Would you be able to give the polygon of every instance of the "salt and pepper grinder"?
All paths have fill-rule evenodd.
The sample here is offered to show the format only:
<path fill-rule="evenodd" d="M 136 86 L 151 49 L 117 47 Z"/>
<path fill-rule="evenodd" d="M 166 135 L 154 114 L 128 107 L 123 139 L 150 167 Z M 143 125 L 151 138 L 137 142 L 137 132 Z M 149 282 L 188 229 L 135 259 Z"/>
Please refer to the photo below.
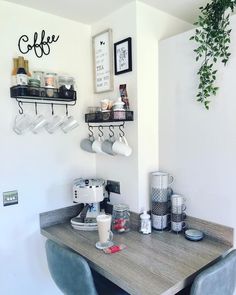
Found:
<path fill-rule="evenodd" d="M 140 215 L 141 223 L 140 232 L 144 234 L 150 234 L 151 232 L 151 222 L 150 215 L 146 212 L 148 211 L 144 211 L 143 214 Z"/>

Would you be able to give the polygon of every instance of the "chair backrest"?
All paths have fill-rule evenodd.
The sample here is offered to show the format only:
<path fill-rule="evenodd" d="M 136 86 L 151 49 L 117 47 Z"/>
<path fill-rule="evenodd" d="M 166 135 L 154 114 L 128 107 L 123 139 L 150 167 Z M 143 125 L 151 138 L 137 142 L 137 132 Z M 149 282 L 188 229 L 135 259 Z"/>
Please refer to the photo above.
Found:
<path fill-rule="evenodd" d="M 236 290 L 236 250 L 232 250 L 229 254 L 213 265 L 200 273 L 195 279 L 191 288 L 190 295 L 231 295 L 235 294 Z"/>
<path fill-rule="evenodd" d="M 54 281 L 59 288 L 64 294 L 69 295 L 97 295 L 93 279 L 90 268 L 86 260 L 79 255 L 77 253 L 50 240 L 47 240 L 45 245 L 48 264 L 49 269 L 52 277 Z"/>

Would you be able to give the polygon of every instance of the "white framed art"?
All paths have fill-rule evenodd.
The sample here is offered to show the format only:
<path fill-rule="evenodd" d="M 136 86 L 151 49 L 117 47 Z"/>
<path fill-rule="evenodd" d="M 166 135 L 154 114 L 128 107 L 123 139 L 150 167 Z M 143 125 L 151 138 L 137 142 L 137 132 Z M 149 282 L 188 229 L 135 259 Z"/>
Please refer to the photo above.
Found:
<path fill-rule="evenodd" d="M 114 87 L 113 82 L 113 58 L 112 53 L 113 55 L 112 30 L 108 29 L 92 37 L 93 51 L 93 56 L 94 78 L 94 93 L 100 93 L 110 91 L 112 91 Z"/>

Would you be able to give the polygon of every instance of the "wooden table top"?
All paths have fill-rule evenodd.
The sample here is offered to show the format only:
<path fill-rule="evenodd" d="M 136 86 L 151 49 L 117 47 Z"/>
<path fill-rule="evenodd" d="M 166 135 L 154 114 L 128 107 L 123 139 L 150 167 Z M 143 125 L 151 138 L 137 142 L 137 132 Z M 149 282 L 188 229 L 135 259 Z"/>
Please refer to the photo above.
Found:
<path fill-rule="evenodd" d="M 64 223 L 47 227 L 41 229 L 41 233 L 48 238 L 69 247 L 85 257 L 91 267 L 132 295 L 165 295 L 174 294 L 181 290 L 186 286 L 190 284 L 198 272 L 208 265 L 216 260 L 222 255 L 228 252 L 231 247 L 222 243 L 206 237 L 201 242 L 192 242 L 185 239 L 183 235 L 178 235 L 168 232 L 154 232 L 150 235 L 143 235 L 136 231 L 132 231 L 118 235 L 114 235 L 114 242 L 118 244 L 125 244 L 127 248 L 119 252 L 112 254 L 106 254 L 102 251 L 95 248 L 95 244 L 98 240 L 98 232 L 93 232 L 77 231 L 71 227 L 70 223 Z"/>

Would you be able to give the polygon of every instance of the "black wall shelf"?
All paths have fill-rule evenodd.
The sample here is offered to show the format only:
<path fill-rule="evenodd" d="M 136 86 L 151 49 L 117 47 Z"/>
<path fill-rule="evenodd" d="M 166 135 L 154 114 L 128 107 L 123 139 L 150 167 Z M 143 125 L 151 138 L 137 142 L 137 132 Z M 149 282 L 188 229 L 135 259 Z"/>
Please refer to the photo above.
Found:
<path fill-rule="evenodd" d="M 133 111 L 109 111 L 107 112 L 101 112 L 91 113 L 85 114 L 85 122 L 88 123 L 99 123 L 118 122 L 122 122 L 133 121 Z"/>
<path fill-rule="evenodd" d="M 76 104 L 77 96 L 76 91 L 72 90 L 67 90 L 63 92 L 60 92 L 60 89 L 54 88 L 38 87 L 31 88 L 33 87 L 25 86 L 14 86 L 10 88 L 10 92 L 11 98 L 15 98 L 18 102 L 25 103 L 49 104 L 60 105 L 74 105 Z"/>

